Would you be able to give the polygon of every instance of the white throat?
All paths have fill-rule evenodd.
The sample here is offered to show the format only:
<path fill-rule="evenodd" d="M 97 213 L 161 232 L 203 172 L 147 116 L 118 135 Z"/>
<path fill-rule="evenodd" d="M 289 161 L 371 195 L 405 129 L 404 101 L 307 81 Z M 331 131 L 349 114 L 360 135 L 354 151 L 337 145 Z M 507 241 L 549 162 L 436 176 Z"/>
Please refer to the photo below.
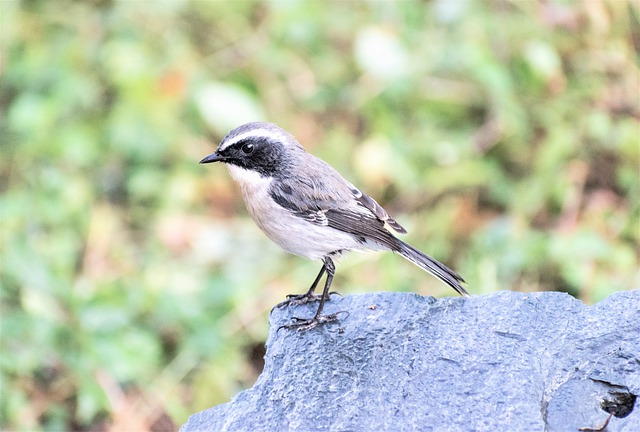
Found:
<path fill-rule="evenodd" d="M 246 169 L 232 164 L 227 164 L 227 167 L 232 177 L 240 186 L 244 195 L 250 195 L 262 192 L 266 192 L 273 179 L 270 177 L 263 177 L 255 171 Z"/>

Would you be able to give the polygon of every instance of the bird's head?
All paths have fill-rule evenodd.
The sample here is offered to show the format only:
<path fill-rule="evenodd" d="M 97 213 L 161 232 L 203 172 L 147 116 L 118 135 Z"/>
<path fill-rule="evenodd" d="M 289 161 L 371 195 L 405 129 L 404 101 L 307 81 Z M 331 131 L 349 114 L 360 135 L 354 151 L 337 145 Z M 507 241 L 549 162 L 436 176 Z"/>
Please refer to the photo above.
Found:
<path fill-rule="evenodd" d="M 201 164 L 216 162 L 221 162 L 258 173 L 263 177 L 273 177 L 287 169 L 292 164 L 304 153 L 304 149 L 293 136 L 275 124 L 263 122 L 250 122 L 242 125 L 234 129 L 225 136 L 214 153 L 207 156 L 200 161 Z"/>

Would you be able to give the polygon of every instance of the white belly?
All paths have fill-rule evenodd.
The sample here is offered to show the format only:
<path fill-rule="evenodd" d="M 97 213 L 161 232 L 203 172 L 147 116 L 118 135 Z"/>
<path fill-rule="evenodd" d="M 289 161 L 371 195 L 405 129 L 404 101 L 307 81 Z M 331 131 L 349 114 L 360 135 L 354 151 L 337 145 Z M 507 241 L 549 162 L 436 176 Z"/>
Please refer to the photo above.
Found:
<path fill-rule="evenodd" d="M 269 194 L 269 189 L 272 179 L 262 177 L 257 173 L 232 165 L 227 165 L 232 177 L 239 183 L 246 206 L 254 221 L 269 238 L 289 253 L 312 259 L 320 259 L 333 252 L 343 250 L 366 250 L 371 249 L 356 241 L 353 236 L 327 226 L 318 225 L 307 221 L 295 215 L 272 200 Z"/>

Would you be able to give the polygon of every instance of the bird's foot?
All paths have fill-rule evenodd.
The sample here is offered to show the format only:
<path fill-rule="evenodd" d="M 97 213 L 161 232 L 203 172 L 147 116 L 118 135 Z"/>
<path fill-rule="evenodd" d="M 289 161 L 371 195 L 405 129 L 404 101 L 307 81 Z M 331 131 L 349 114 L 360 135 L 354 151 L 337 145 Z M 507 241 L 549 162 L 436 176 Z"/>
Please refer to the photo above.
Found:
<path fill-rule="evenodd" d="M 276 305 L 277 308 L 280 308 L 291 305 L 292 306 L 303 305 L 309 303 L 320 301 L 322 299 L 322 295 L 312 294 L 304 293 L 306 294 L 290 294 L 286 296 L 288 300 L 281 302 Z"/>
<path fill-rule="evenodd" d="M 288 299 L 276 305 L 277 308 L 281 308 L 287 306 L 296 306 L 314 302 L 321 301 L 322 295 L 315 294 L 311 293 L 307 293 L 303 294 L 290 294 L 286 296 Z M 329 292 L 329 297 L 325 300 L 330 300 L 330 295 L 335 294 L 342 295 L 336 292 Z"/>
<path fill-rule="evenodd" d="M 317 315 L 310 319 L 301 318 L 297 317 L 291 317 L 294 321 L 293 323 L 280 326 L 277 331 L 283 328 L 288 329 L 294 329 L 300 332 L 310 330 L 324 324 L 339 321 L 338 315 L 341 313 L 346 313 L 348 317 L 348 312 L 344 311 L 338 312 L 326 315 Z"/>
<path fill-rule="evenodd" d="M 338 320 L 337 314 L 335 313 L 333 314 L 316 316 L 316 317 L 309 319 L 305 319 L 297 317 L 291 317 L 296 322 L 289 324 L 283 325 L 278 328 L 278 331 L 283 328 L 288 329 L 294 329 L 300 332 L 310 330 L 323 324 L 334 322 Z"/>

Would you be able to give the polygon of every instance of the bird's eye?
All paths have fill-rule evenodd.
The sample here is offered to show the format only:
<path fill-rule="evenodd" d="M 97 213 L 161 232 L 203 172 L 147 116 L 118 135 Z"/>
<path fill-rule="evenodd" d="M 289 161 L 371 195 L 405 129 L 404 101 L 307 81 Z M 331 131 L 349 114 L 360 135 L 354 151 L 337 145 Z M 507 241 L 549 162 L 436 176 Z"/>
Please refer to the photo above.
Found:
<path fill-rule="evenodd" d="M 248 144 L 244 144 L 241 148 L 242 152 L 246 154 L 251 154 L 254 150 L 254 145 L 250 143 L 246 143 Z"/>

